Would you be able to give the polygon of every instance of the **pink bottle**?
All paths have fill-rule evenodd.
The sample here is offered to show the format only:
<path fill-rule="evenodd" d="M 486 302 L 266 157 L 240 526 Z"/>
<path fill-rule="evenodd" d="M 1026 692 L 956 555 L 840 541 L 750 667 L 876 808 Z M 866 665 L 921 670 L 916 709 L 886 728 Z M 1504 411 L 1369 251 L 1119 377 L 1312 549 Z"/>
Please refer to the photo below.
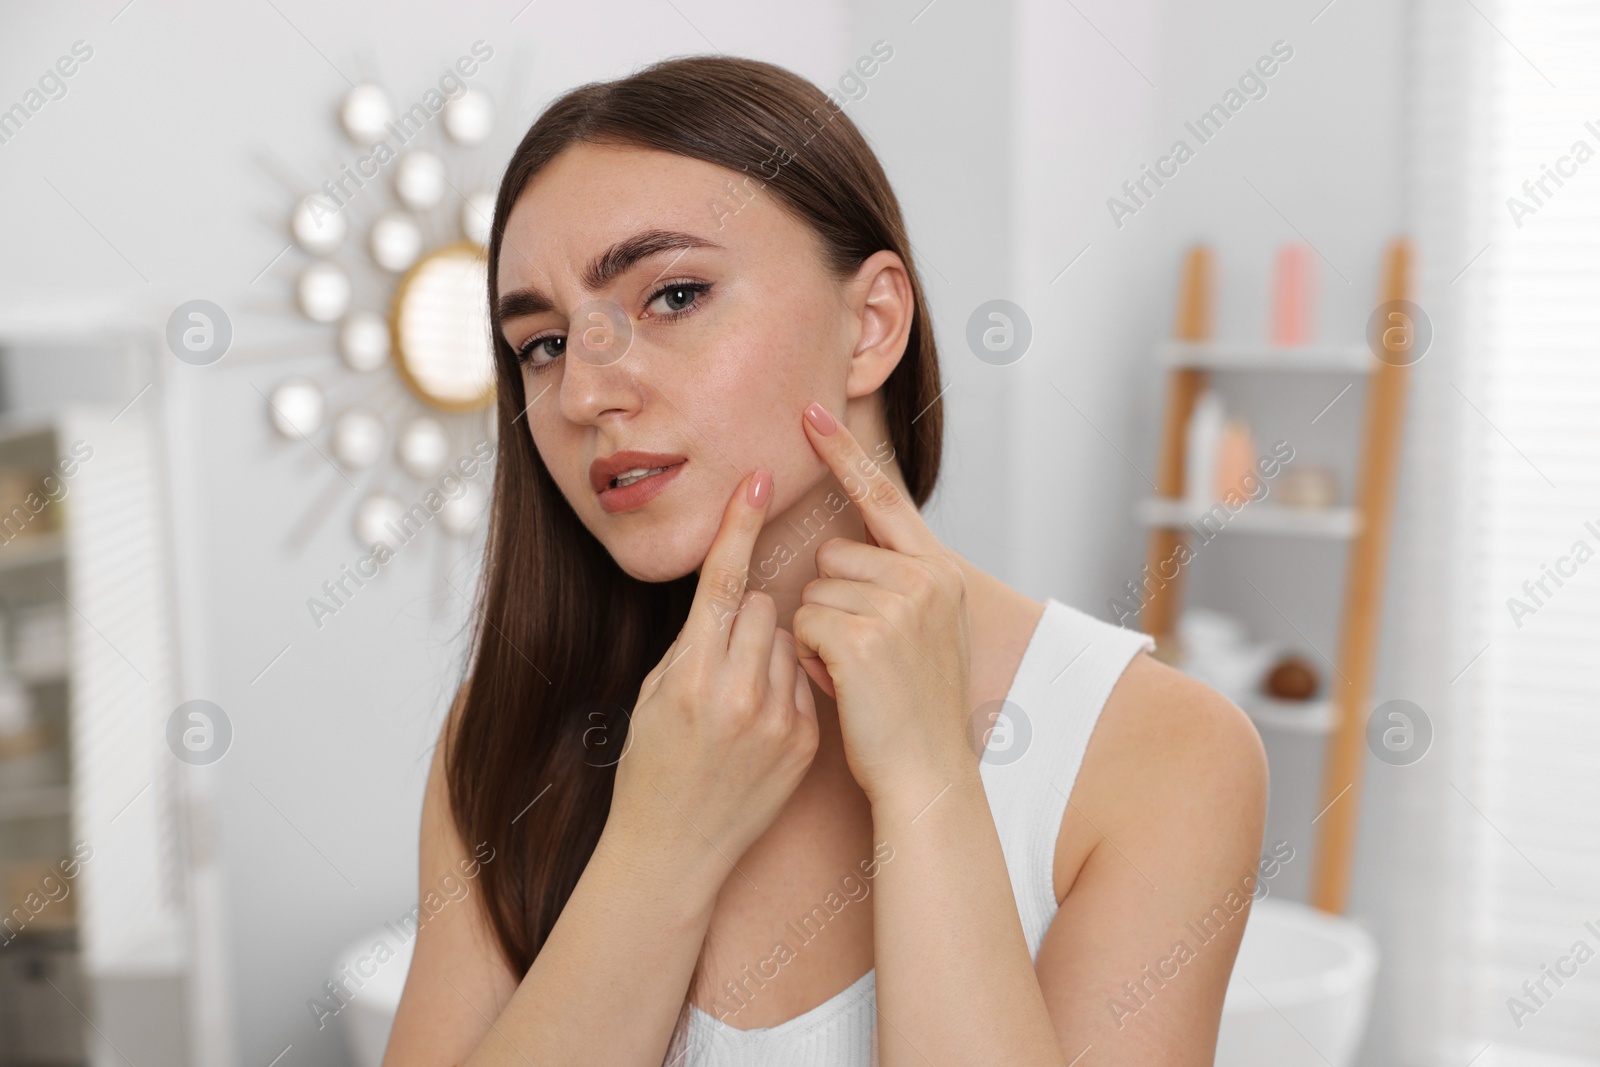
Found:
<path fill-rule="evenodd" d="M 1226 421 L 1218 443 L 1213 487 L 1216 500 L 1227 501 L 1229 493 L 1237 493 L 1240 498 L 1252 498 L 1255 486 L 1259 484 L 1255 469 L 1256 455 L 1249 426 L 1242 418 L 1230 417 Z"/>
<path fill-rule="evenodd" d="M 1304 243 L 1294 242 L 1283 245 L 1277 254 L 1274 273 L 1274 295 L 1271 337 L 1275 346 L 1289 347 L 1306 345 L 1310 342 L 1312 333 L 1314 275 L 1311 250 Z"/>

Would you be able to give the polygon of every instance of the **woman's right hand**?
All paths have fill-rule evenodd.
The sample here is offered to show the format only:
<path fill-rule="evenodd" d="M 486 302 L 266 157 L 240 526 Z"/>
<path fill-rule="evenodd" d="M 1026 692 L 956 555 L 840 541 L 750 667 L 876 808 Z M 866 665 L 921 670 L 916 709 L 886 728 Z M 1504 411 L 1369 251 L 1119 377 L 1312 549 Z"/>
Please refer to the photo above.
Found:
<path fill-rule="evenodd" d="M 767 593 L 745 588 L 750 559 L 772 495 L 771 474 L 757 470 L 735 489 L 701 570 L 689 616 L 673 644 L 643 682 L 615 779 L 611 811 L 602 839 L 664 874 L 695 880 L 702 874 L 713 898 L 743 853 L 771 824 L 809 767 L 818 745 L 818 723 L 807 675 L 800 669 L 793 634 L 776 626 L 776 604 Z"/>

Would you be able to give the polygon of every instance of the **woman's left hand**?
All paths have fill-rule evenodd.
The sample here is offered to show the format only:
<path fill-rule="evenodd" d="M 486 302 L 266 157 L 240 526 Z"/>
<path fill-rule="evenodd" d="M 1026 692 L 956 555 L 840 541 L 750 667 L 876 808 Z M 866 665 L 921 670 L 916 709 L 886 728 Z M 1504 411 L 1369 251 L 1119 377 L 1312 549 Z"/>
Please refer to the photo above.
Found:
<path fill-rule="evenodd" d="M 815 556 L 819 577 L 805 585 L 791 625 L 802 667 L 837 703 L 847 761 L 860 787 L 874 800 L 897 788 L 935 791 L 977 765 L 969 703 L 970 639 L 964 572 L 922 518 L 913 500 L 867 455 L 850 431 L 818 405 L 811 405 L 804 419 L 808 438 L 860 512 L 871 544 L 834 537 L 819 544 Z"/>

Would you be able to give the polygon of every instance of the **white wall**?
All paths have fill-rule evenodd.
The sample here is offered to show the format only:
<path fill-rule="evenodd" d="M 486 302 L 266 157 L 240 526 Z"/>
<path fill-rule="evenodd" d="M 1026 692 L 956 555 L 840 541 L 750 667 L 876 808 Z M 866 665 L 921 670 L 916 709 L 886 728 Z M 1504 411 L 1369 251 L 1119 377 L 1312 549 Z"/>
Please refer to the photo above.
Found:
<path fill-rule="evenodd" d="M 1158 96 L 1145 79 L 1158 71 L 1160 5 L 1153 2 L 1060 4 L 1045 0 L 1028 0 L 1020 6 L 1015 92 L 1018 102 L 1017 191 L 1010 222 L 1018 236 L 1015 300 L 1032 317 L 1034 349 L 1006 372 L 1015 409 L 1012 460 L 1001 468 L 1009 489 L 1008 578 L 1033 597 L 1052 596 L 1104 618 L 1104 601 L 1142 560 L 1142 545 L 1131 527 L 1131 509 L 1152 470 L 1134 391 L 1149 339 L 1160 334 L 1169 314 L 1168 266 L 1157 255 L 1158 219 L 1119 231 L 1111 226 L 1103 203 L 1135 160 L 1142 159 Z"/>
<path fill-rule="evenodd" d="M 992 298 L 1010 296 L 1016 236 L 1011 227 L 1014 177 L 1014 23 L 1010 3 L 972 4 L 903 0 L 889 5 L 852 3 L 848 44 L 851 61 L 880 39 L 894 48 L 894 57 L 867 85 L 868 93 L 848 109 L 878 155 L 900 201 L 938 342 L 946 420 L 940 480 L 927 512 L 929 522 L 945 541 L 978 566 L 1004 576 L 1011 567 L 1007 545 L 1012 538 L 1008 482 L 1003 473 L 1013 452 L 1010 387 L 1005 371 L 980 362 L 968 345 L 965 326 L 975 307 Z"/>

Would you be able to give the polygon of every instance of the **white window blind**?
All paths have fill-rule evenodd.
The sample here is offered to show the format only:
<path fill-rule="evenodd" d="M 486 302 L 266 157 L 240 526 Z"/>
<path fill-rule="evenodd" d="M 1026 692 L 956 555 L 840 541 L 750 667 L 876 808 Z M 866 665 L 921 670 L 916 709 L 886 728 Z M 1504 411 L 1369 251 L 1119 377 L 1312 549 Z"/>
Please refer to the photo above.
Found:
<path fill-rule="evenodd" d="M 1481 367 L 1452 381 L 1479 437 L 1479 494 L 1463 520 L 1473 526 L 1481 553 L 1475 614 L 1483 652 L 1461 678 L 1476 691 L 1478 757 L 1470 782 L 1459 783 L 1474 862 L 1467 871 L 1472 970 L 1468 985 L 1475 1045 L 1490 1047 L 1478 1064 L 1600 1063 L 1600 4 L 1593 0 L 1471 0 L 1493 41 L 1486 184 L 1493 202 L 1488 246 L 1472 269 L 1484 298 Z"/>

